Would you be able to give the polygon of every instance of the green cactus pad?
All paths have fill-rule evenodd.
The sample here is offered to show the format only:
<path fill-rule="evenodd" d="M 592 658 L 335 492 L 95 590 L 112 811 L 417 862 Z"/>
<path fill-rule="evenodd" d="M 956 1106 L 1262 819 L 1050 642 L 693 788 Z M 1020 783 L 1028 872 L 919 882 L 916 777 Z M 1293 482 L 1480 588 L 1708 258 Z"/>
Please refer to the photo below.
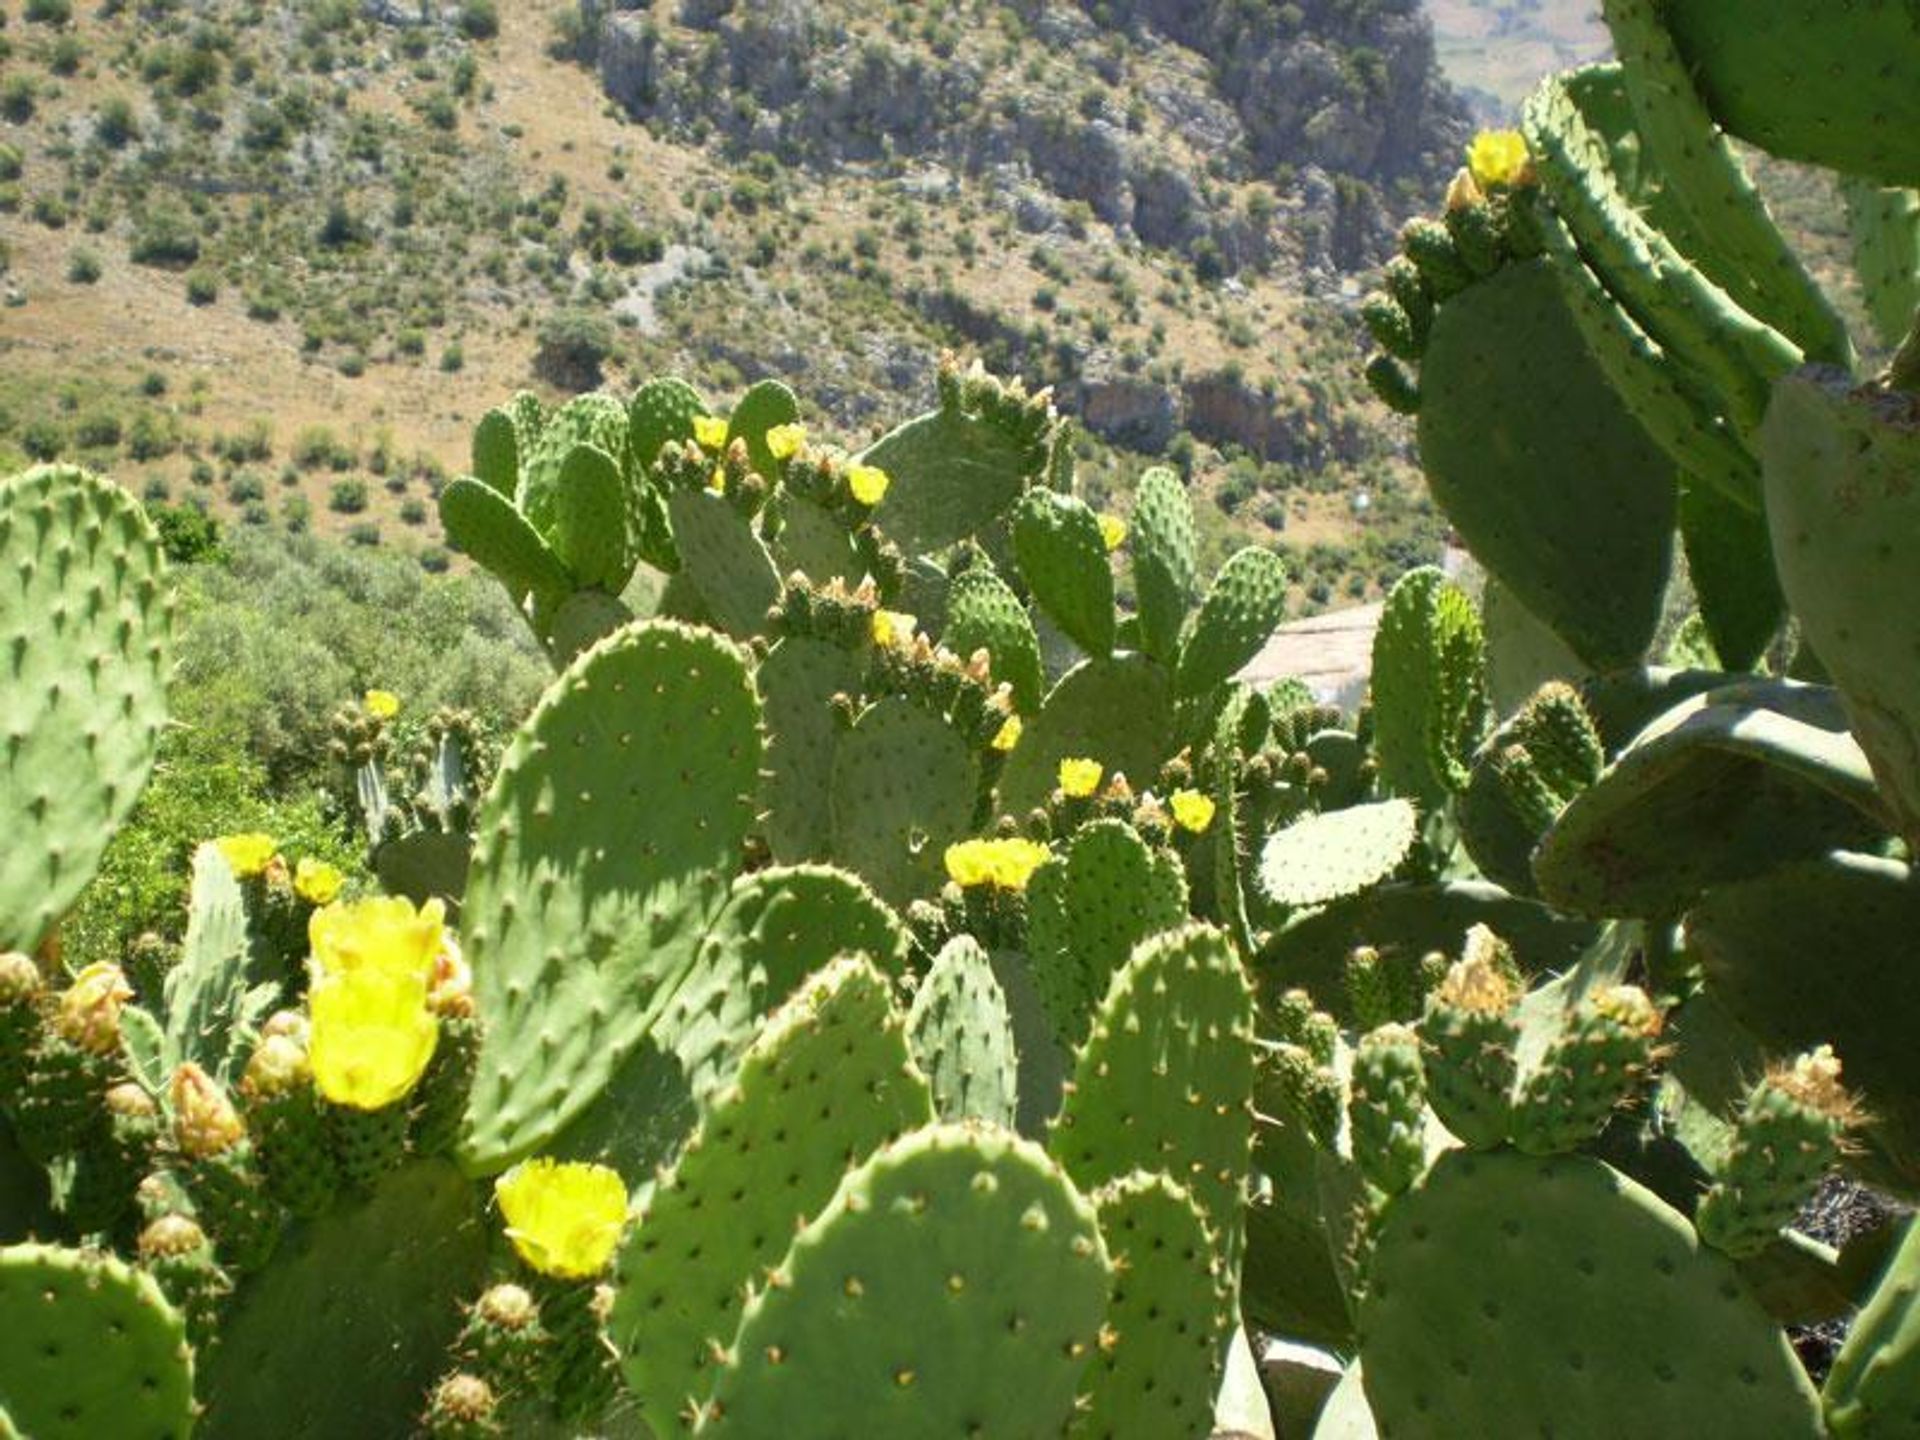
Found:
<path fill-rule="evenodd" d="M 707 407 L 697 391 L 687 382 L 676 377 L 654 377 L 638 387 L 627 403 L 629 455 L 636 466 L 648 469 L 654 465 L 663 446 L 670 442 L 686 442 L 694 440 L 694 419 L 707 413 Z"/>
<path fill-rule="evenodd" d="M 518 436 L 512 416 L 504 409 L 497 408 L 488 411 L 476 426 L 471 445 L 472 476 L 509 500 L 516 494 L 518 486 Z"/>
<path fill-rule="evenodd" d="M 1109 660 L 1089 660 L 1071 669 L 1050 691 L 1039 715 L 1027 723 L 1019 743 L 1009 755 L 999 785 L 999 809 L 1016 816 L 1044 804 L 1058 782 L 1059 761 L 1077 757 L 1099 759 L 1108 775 L 1123 774 L 1143 788 L 1175 749 L 1172 706 L 1165 670 L 1140 655 L 1122 655 Z"/>
<path fill-rule="evenodd" d="M 944 945 L 916 991 L 907 1021 L 914 1059 L 930 1081 L 938 1117 L 948 1121 L 978 1120 L 1010 1129 L 1016 1124 L 1018 1082 L 1012 1023 L 1004 991 L 994 974 L 989 956 L 970 935 L 958 935 Z"/>
<path fill-rule="evenodd" d="M 1192 507 L 1183 482 L 1173 470 L 1156 465 L 1143 473 L 1136 488 L 1128 543 L 1140 628 L 1140 649 L 1161 664 L 1171 666 L 1177 659 L 1181 630 L 1194 597 L 1197 572 L 1197 543 Z"/>
<path fill-rule="evenodd" d="M 1815 1396 L 1785 1337 L 1749 1295 L 1729 1262 L 1701 1247 L 1685 1219 L 1644 1188 L 1598 1161 L 1578 1155 L 1538 1159 L 1505 1152 L 1451 1152 L 1389 1210 L 1378 1235 L 1359 1317 L 1366 1392 L 1383 1436 L 1551 1434 L 1557 1437 L 1617 1437 L 1626 1422 L 1635 1436 L 1819 1436 Z"/>
<path fill-rule="evenodd" d="M 1537 260 L 1511 265 L 1440 308 L 1421 373 L 1420 450 L 1429 485 L 1476 557 L 1591 665 L 1602 669 L 1637 661 L 1654 634 L 1668 577 L 1676 503 L 1670 468 L 1591 361 L 1548 262 Z"/>
<path fill-rule="evenodd" d="M 1909 188 L 1883 188 L 1856 177 L 1841 177 L 1840 186 L 1851 230 L 1854 267 L 1878 338 L 1888 347 L 1897 347 L 1907 332 L 1916 309 L 1920 309 L 1920 190 Z"/>
<path fill-rule="evenodd" d="M 583 651 L 634 619 L 633 612 L 619 599 L 601 590 L 577 590 L 549 610 L 545 609 L 537 616 L 549 656 L 556 669 L 564 669 Z M 427 833 L 406 839 L 457 840 L 464 857 L 464 838 Z M 388 853 L 394 849 L 396 842 L 391 841 L 381 847 L 378 863 L 384 867 Z"/>
<path fill-rule="evenodd" d="M 1756 666 L 1786 618 L 1786 605 L 1774 567 L 1767 518 L 1731 502 L 1721 491 L 1683 475 L 1680 491 L 1679 522 L 1689 573 L 1702 618 L 1723 668 L 1740 671 Z"/>
<path fill-rule="evenodd" d="M 748 520 L 721 495 L 713 492 L 678 490 L 668 498 L 668 508 L 683 574 L 698 590 L 709 612 L 731 635 L 744 638 L 765 632 L 768 611 L 779 600 L 781 585 L 772 557 Z"/>
<path fill-rule="evenodd" d="M 32 950 L 91 881 L 106 845 L 134 807 L 152 767 L 165 717 L 165 685 L 170 671 L 173 600 L 165 588 L 165 566 L 155 531 L 129 495 L 95 475 L 71 466 L 39 466 L 0 482 L 0 643 L 0 732 L 6 739 L 0 765 L 0 813 L 9 817 L 9 840 L 0 854 L 0 950 Z"/>
<path fill-rule="evenodd" d="M 1909 1221 L 1905 1237 L 1865 1305 L 1854 1319 L 1848 1338 L 1835 1362 L 1822 1394 L 1830 1434 L 1837 1440 L 1888 1440 L 1920 1430 L 1920 1224 Z"/>
<path fill-rule="evenodd" d="M 834 858 L 860 874 L 885 899 L 896 906 L 937 891 L 945 880 L 944 849 L 968 834 L 979 784 L 978 762 L 961 735 L 943 721 L 905 698 L 891 697 L 866 709 L 842 738 L 835 752 L 830 795 Z"/>
<path fill-rule="evenodd" d="M 532 595 L 544 605 L 557 604 L 574 586 L 574 579 L 538 532 L 506 496 L 479 481 L 460 476 L 444 489 L 439 500 L 441 523 L 451 545 L 495 576 L 519 604 Z"/>
<path fill-rule="evenodd" d="M 935 552 L 984 530 L 1013 505 L 1037 470 L 1027 446 L 992 422 L 954 408 L 944 408 L 917 418 L 889 433 L 860 456 L 859 463 L 882 467 L 893 481 L 877 513 L 888 535 L 907 552 Z"/>
<path fill-rule="evenodd" d="M 766 434 L 775 427 L 796 422 L 799 417 L 798 402 L 791 389 L 779 380 L 767 379 L 755 383 L 740 398 L 730 415 L 727 436 L 729 446 L 737 439 L 745 441 L 753 470 L 770 479 L 779 475 L 779 465 L 768 446 Z"/>
<path fill-rule="evenodd" d="M 240 886 L 216 845 L 206 842 L 193 855 L 187 930 L 178 961 L 165 973 L 160 1010 L 165 1022 L 160 1060 L 163 1073 L 169 1075 L 183 1062 L 196 1062 L 223 1085 L 231 1081 L 245 1056 L 246 1037 L 236 1033 L 250 983 L 248 918 Z"/>
<path fill-rule="evenodd" d="M 1096 515 L 1079 499 L 1037 487 L 1027 492 L 1013 512 L 1013 543 L 1022 574 L 1042 609 L 1080 649 L 1094 658 L 1105 658 L 1112 652 L 1115 625 L 1112 569 Z"/>
<path fill-rule="evenodd" d="M 1210 1434 L 1226 1339 L 1234 1323 L 1234 1313 L 1202 1215 L 1186 1191 L 1163 1174 L 1134 1173 L 1102 1188 L 1093 1198 L 1115 1275 L 1105 1323 L 1114 1338 L 1091 1363 L 1083 1387 L 1083 1404 L 1068 1433 L 1111 1440 L 1153 1440 Z"/>
<path fill-rule="evenodd" d="M 474 1189 L 450 1164 L 422 1160 L 385 1176 L 368 1199 L 287 1233 L 273 1264 L 239 1289 L 203 1378 L 209 1408 L 198 1433 L 210 1440 L 251 1440 L 267 1434 L 294 1440 L 331 1440 L 348 1435 L 367 1440 L 404 1440 L 413 1435 L 416 1415 L 462 1325 L 461 1303 L 478 1290 L 485 1272 L 488 1238 Z"/>
<path fill-rule="evenodd" d="M 741 655 L 721 638 L 665 621 L 619 631 L 581 656 L 553 685 L 509 747 L 482 811 L 462 917 L 462 940 L 486 1028 L 470 1111 L 466 1160 L 480 1172 L 497 1170 L 542 1144 L 593 1102 L 623 1058 L 646 1035 L 693 964 L 699 940 L 720 903 L 750 821 L 760 756 L 758 709 Z"/>
<path fill-rule="evenodd" d="M 1544 684 L 1552 680 L 1575 681 L 1586 673 L 1586 667 L 1549 628 L 1526 610 L 1508 589 L 1490 577 L 1481 597 L 1481 612 L 1486 643 L 1488 684 L 1493 711 L 1499 715 L 1509 715 Z"/>
<path fill-rule="evenodd" d="M 1417 1034 L 1401 1025 L 1386 1025 L 1369 1032 L 1355 1049 L 1347 1104 L 1354 1159 L 1371 1185 L 1388 1195 L 1400 1194 L 1417 1179 L 1426 1166 L 1425 1084 Z"/>
<path fill-rule="evenodd" d="M 1702 889 L 1759 874 L 1786 860 L 1813 855 L 1881 833 L 1868 815 L 1878 804 L 1866 766 L 1829 691 L 1779 682 L 1710 692 L 1677 705 L 1639 735 L 1596 784 L 1574 799 L 1535 851 L 1533 866 L 1542 897 L 1560 909 L 1593 916 L 1675 915 Z"/>
<path fill-rule="evenodd" d="M 1861 1097 L 1867 1120 L 1857 1137 L 1867 1148 L 1851 1160 L 1857 1171 L 1910 1195 L 1920 1195 L 1920 1098 L 1913 1081 L 1912 1036 L 1920 1032 L 1920 970 L 1912 963 L 1915 936 L 1920 935 L 1920 890 L 1907 866 L 1875 857 L 1840 853 L 1779 867 L 1742 883 L 1716 887 L 1687 916 L 1689 942 L 1703 964 L 1710 992 L 1768 1051 L 1784 1057 L 1829 1042 L 1845 1064 L 1844 1082 Z"/>
<path fill-rule="evenodd" d="M 828 642 L 807 637 L 789 637 L 779 641 L 760 664 L 756 677 L 763 703 L 767 730 L 766 767 L 760 794 L 766 838 L 776 858 L 788 862 L 828 858 L 832 845 L 831 793 L 834 758 L 843 731 L 831 705 L 836 694 L 858 694 L 861 669 L 859 656 Z"/>
<path fill-rule="evenodd" d="M 593 445 L 577 445 L 563 460 L 553 499 L 553 519 L 549 538 L 554 552 L 580 584 L 618 595 L 630 578 L 636 560 L 629 542 L 626 483 L 617 461 Z"/>
<path fill-rule="evenodd" d="M 1180 697 L 1200 696 L 1228 680 L 1257 655 L 1285 615 L 1288 578 L 1286 563 L 1274 552 L 1249 547 L 1233 554 L 1214 579 L 1180 651 L 1175 688 Z"/>
<path fill-rule="evenodd" d="M 845 522 L 822 506 L 782 490 L 776 497 L 780 524 L 771 546 L 780 575 L 789 576 L 798 570 L 819 586 L 838 576 L 852 589 L 866 572 Z"/>
<path fill-rule="evenodd" d="M 927 1084 L 910 1063 L 904 1025 L 890 998 L 888 980 L 863 959 L 849 956 L 828 966 L 784 1004 L 746 1053 L 735 1080 L 641 1209 L 615 1264 L 616 1299 L 608 1323 L 629 1382 L 656 1432 L 667 1433 L 700 1409 L 713 1379 L 713 1358 L 735 1331 L 746 1294 L 781 1257 L 797 1228 L 825 1208 L 847 1169 L 896 1136 L 932 1121 L 933 1107 Z"/>
<path fill-rule="evenodd" d="M 628 454 L 628 423 L 626 409 L 616 398 L 598 392 L 573 396 L 549 416 L 532 445 L 522 450 L 516 505 L 536 531 L 546 537 L 552 533 L 556 505 L 566 461 L 578 446 L 589 445 L 604 451 L 624 471 Z"/>
<path fill-rule="evenodd" d="M 1253 1073 L 1253 993 L 1226 936 L 1197 924 L 1149 939 L 1115 975 L 1076 1064 L 1063 1107 L 1050 1135 L 1049 1147 L 1082 1188 L 1094 1188 L 1142 1169 L 1177 1176 L 1201 1207 L 1220 1248 L 1224 1276 L 1236 1285 L 1243 1242 L 1246 1173 L 1251 1151 L 1251 1097 Z"/>
<path fill-rule="evenodd" d="M 150 1277 L 105 1254 L 30 1244 L 0 1248 L 0 1367 L 0 1402 L 10 1423 L 33 1440 L 103 1440 L 107 1437 L 186 1437 L 193 1428 L 193 1363 L 184 1323 Z"/>
<path fill-rule="evenodd" d="M 829 1208 L 796 1236 L 778 1276 L 748 1307 L 699 1435 L 716 1437 L 777 1435 L 803 1440 L 850 1436 L 977 1435 L 1023 1440 L 1061 1433 L 1097 1340 L 1111 1274 L 1092 1208 L 1037 1146 L 985 1127 L 935 1126 L 893 1144 L 847 1176 Z"/>
<path fill-rule="evenodd" d="M 1418 831 L 1418 813 L 1409 801 L 1394 799 L 1305 816 L 1267 838 L 1262 850 L 1259 875 L 1263 890 L 1277 902 L 1290 906 L 1318 905 L 1354 895 L 1387 878 L 1409 855 Z"/>
<path fill-rule="evenodd" d="M 1681 0 L 1661 7 L 1677 46 L 1714 119 L 1731 133 L 1777 155 L 1900 184 L 1920 184 L 1920 93 L 1907 81 L 1920 70 L 1920 15 L 1900 0 L 1872 0 L 1840 9 L 1788 9 L 1755 26 L 1751 9 L 1735 0 Z"/>
<path fill-rule="evenodd" d="M 1853 391 L 1851 378 L 1831 370 L 1807 370 L 1779 384 L 1762 435 L 1767 506 L 1780 578 L 1804 634 L 1846 699 L 1852 726 L 1910 842 L 1920 840 L 1920 669 L 1914 661 L 1920 589 L 1911 564 L 1911 540 L 1920 530 L 1920 401 L 1902 391 Z"/>
<path fill-rule="evenodd" d="M 983 647 L 990 654 L 993 680 L 1010 686 L 1016 711 L 1030 716 L 1040 708 L 1044 684 L 1039 643 L 1032 620 L 1017 596 L 991 568 L 978 564 L 955 578 L 949 589 L 942 643 L 964 660 Z"/>
<path fill-rule="evenodd" d="M 1373 642 L 1371 684 L 1374 751 L 1386 782 L 1398 793 L 1430 806 L 1468 785 L 1468 758 L 1481 739 L 1487 720 L 1485 643 L 1479 616 L 1470 598 L 1436 567 L 1422 567 L 1404 574 L 1390 592 Z"/>

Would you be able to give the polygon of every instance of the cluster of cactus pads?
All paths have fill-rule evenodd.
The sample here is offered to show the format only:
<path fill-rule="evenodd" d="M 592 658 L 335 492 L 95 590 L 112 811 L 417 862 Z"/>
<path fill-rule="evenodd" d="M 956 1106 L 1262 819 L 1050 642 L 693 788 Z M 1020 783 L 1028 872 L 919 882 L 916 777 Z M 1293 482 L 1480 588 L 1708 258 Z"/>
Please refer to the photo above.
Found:
<path fill-rule="evenodd" d="M 110 483 L 61 467 L 0 480 L 0 814 L 12 829 L 0 866 L 0 1433 L 28 1436 L 1145 1436 L 1775 1435 L 1896 1437 L 1920 1432 L 1920 1070 L 1920 890 L 1910 870 L 1920 829 L 1920 351 L 1914 103 L 1920 17 L 1890 0 L 1750 20 L 1722 0 L 1606 0 L 1621 61 L 1548 80 L 1516 133 L 1478 139 L 1438 221 L 1415 221 L 1364 317 L 1383 348 L 1368 374 L 1416 423 L 1432 491 L 1489 577 L 1482 599 L 1430 568 L 1393 587 L 1359 714 L 1237 678 L 1288 609 L 1285 562 L 1249 549 L 1203 578 L 1186 484 L 1149 470 L 1123 522 L 1076 498 L 1071 437 L 1045 394 L 945 364 L 935 408 L 852 454 L 814 440 L 784 385 L 761 382 L 722 414 L 682 380 L 489 412 L 442 507 L 449 537 L 509 590 L 558 672 L 540 705 L 501 745 L 471 716 L 410 717 L 378 691 L 336 716 L 332 757 L 380 889 L 241 834 L 199 848 L 185 934 L 70 973 L 58 929 L 151 770 L 164 714 L 171 606 L 152 529 Z M 1869 312 L 1898 350 L 1877 374 L 1772 224 L 1728 136 L 1841 170 Z M 1344 1368 L 1330 1395 L 1260 1394 L 1247 1336 L 1315 1344 Z M 1877 1194 L 1888 1223 L 1808 1234 L 1809 1200 L 1838 1177 Z M 1691 604 L 1680 669 L 1648 651 L 1674 605 Z M 658 572 L 658 614 L 629 610 L 639 567 Z M 1836 1355 L 1793 1342 L 1849 1322 Z"/>

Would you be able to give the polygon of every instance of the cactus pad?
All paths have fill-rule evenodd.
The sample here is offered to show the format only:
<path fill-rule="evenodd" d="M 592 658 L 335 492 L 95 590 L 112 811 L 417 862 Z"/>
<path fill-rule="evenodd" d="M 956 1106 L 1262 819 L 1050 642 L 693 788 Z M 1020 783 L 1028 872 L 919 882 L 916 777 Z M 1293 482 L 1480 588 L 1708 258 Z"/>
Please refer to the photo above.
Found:
<path fill-rule="evenodd" d="M 1111 1274 L 1092 1208 L 1037 1146 L 984 1127 L 936 1126 L 896 1142 L 847 1176 L 829 1208 L 795 1237 L 776 1282 L 759 1293 L 746 1311 L 701 1436 L 778 1435 L 806 1440 L 845 1436 L 988 1435 L 1016 1440 L 1060 1434 L 1097 1341 Z"/>
<path fill-rule="evenodd" d="M 835 754 L 831 798 L 834 857 L 863 876 L 883 898 L 897 905 L 938 890 L 944 879 L 943 857 L 946 846 L 967 835 L 978 790 L 978 763 L 962 737 L 944 721 L 905 698 L 891 697 L 868 708 L 840 741 Z"/>
<path fill-rule="evenodd" d="M 1372 650 L 1373 745 L 1385 780 L 1395 792 L 1431 806 L 1467 786 L 1467 759 L 1480 740 L 1487 718 L 1485 643 L 1479 616 L 1468 596 L 1435 566 L 1408 571 L 1394 586 L 1385 605 Z"/>
<path fill-rule="evenodd" d="M 981 564 L 956 577 L 949 588 L 946 621 L 941 643 L 963 659 L 983 648 L 989 653 L 994 681 L 1010 685 L 1016 711 L 1032 715 L 1040 707 L 1044 681 L 1039 644 L 1031 618 L 1017 596 L 995 572 Z"/>
<path fill-rule="evenodd" d="M 859 693 L 860 663 L 856 655 L 829 642 L 802 636 L 790 636 L 777 643 L 756 671 L 767 727 L 766 765 L 760 795 L 767 841 L 777 859 L 790 862 L 828 858 L 832 849 L 831 798 L 834 757 L 843 731 L 831 707 L 835 695 Z"/>
<path fill-rule="evenodd" d="M 1576 1155 L 1539 1159 L 1503 1152 L 1451 1152 L 1389 1210 L 1376 1242 L 1360 1322 L 1366 1391 L 1383 1435 L 1551 1433 L 1557 1437 L 1616 1436 L 1627 1404 L 1634 1434 L 1649 1436 L 1725 1435 L 1818 1436 L 1814 1395 L 1785 1337 L 1748 1294 L 1728 1262 L 1701 1247 L 1685 1219 L 1650 1192 L 1596 1160 Z"/>
<path fill-rule="evenodd" d="M 712 616 L 732 635 L 743 638 L 763 632 L 768 613 L 780 596 L 780 581 L 770 554 L 750 522 L 722 496 L 713 492 L 680 490 L 669 496 L 668 509 L 684 576 L 696 587 Z"/>
<path fill-rule="evenodd" d="M 893 480 L 877 514 L 888 535 L 909 552 L 935 552 L 985 529 L 1017 500 L 1036 469 L 1026 445 L 988 420 L 945 405 L 890 432 L 859 457 L 859 463 L 882 467 Z"/>
<path fill-rule="evenodd" d="M 618 462 L 595 445 L 576 446 L 563 460 L 553 500 L 553 520 L 549 538 L 555 554 L 581 584 L 618 595 L 632 575 L 636 557 L 629 542 L 626 485 Z"/>
<path fill-rule="evenodd" d="M 573 586 L 573 578 L 543 538 L 509 498 L 485 484 L 467 477 L 453 479 L 439 497 L 441 524 L 451 544 L 503 583 L 518 604 L 533 596 L 544 606 L 556 605 Z"/>
<path fill-rule="evenodd" d="M 686 442 L 694 439 L 694 420 L 706 413 L 706 405 L 693 386 L 676 377 L 654 377 L 638 387 L 628 402 L 628 443 L 630 456 L 635 465 L 647 469 L 654 465 L 663 446 L 670 442 Z"/>
<path fill-rule="evenodd" d="M 1904 1238 L 1864 1307 L 1859 1312 L 1825 1386 L 1823 1401 L 1830 1432 L 1838 1440 L 1884 1440 L 1920 1429 L 1920 1223 L 1909 1222 Z"/>
<path fill-rule="evenodd" d="M 91 1440 L 111 1436 L 168 1437 L 183 1440 L 193 1428 L 193 1368 L 184 1323 L 150 1277 L 108 1255 L 30 1244 L 0 1249 L 0 1350 L 0 1414 L 32 1440 Z"/>
<path fill-rule="evenodd" d="M 915 994 L 907 1022 L 914 1058 L 930 1082 L 937 1112 L 944 1121 L 978 1120 L 1012 1129 L 1017 1117 L 1018 1076 L 1012 1025 L 1006 998 L 987 954 L 970 935 L 958 935 L 943 946 Z"/>
<path fill-rule="evenodd" d="M 737 439 L 745 442 L 753 469 L 770 480 L 779 474 L 779 464 L 768 446 L 767 433 L 775 427 L 795 422 L 799 415 L 797 399 L 790 388 L 778 380 L 764 379 L 756 383 L 743 393 L 730 415 L 726 440 L 729 446 Z"/>
<path fill-rule="evenodd" d="M 1303 817 L 1272 835 L 1263 847 L 1260 865 L 1261 887 L 1276 901 L 1291 906 L 1317 905 L 1354 895 L 1385 879 L 1408 857 L 1416 837 L 1419 817 L 1411 803 L 1396 798 Z"/>
<path fill-rule="evenodd" d="M 1174 749 L 1172 707 L 1165 671 L 1143 657 L 1122 655 L 1109 660 L 1089 660 L 1069 671 L 1050 691 L 1039 715 L 1027 723 L 1020 741 L 1008 757 L 999 788 L 1000 810 L 1017 815 L 1043 804 L 1057 783 L 1059 761 L 1080 756 L 1101 761 L 1108 776 L 1121 773 L 1144 788 Z"/>
<path fill-rule="evenodd" d="M 0 854 L 0 950 L 32 950 L 91 880 L 109 840 L 136 803 L 153 764 L 165 715 L 165 686 L 171 663 L 172 596 L 164 590 L 164 559 L 153 529 L 131 496 L 98 477 L 72 466 L 39 466 L 0 482 L 0 734 L 6 738 L 0 765 L 0 813 L 9 817 L 9 840 Z"/>
<path fill-rule="evenodd" d="M 1128 549 L 1131 560 L 1140 626 L 1140 649 L 1156 661 L 1171 667 L 1177 657 L 1181 631 L 1195 591 L 1197 542 L 1192 508 L 1183 483 L 1172 469 L 1155 466 L 1141 475 L 1136 489 Z"/>
<path fill-rule="evenodd" d="M 594 1101 L 624 1056 L 648 1033 L 693 964 L 700 939 L 720 903 L 750 821 L 760 755 L 757 707 L 742 657 L 721 638 L 664 621 L 618 631 L 582 655 L 552 686 L 509 748 L 482 810 L 462 919 L 463 945 L 486 1026 L 469 1114 L 468 1162 L 481 1171 L 498 1170 L 543 1143 Z"/>
<path fill-rule="evenodd" d="M 1013 539 L 1021 570 L 1040 606 L 1070 639 L 1091 657 L 1104 658 L 1112 652 L 1115 626 L 1112 570 L 1097 518 L 1082 500 L 1041 488 L 1028 491 L 1014 511 Z"/>
<path fill-rule="evenodd" d="M 783 1005 L 747 1052 L 734 1082 L 641 1210 L 616 1263 L 616 1297 L 609 1323 L 631 1385 L 657 1432 L 669 1433 L 678 1418 L 696 1414 L 712 1382 L 712 1354 L 733 1334 L 746 1293 L 783 1254 L 797 1227 L 825 1208 L 846 1170 L 885 1142 L 932 1119 L 930 1091 L 909 1062 L 905 1028 L 890 999 L 887 980 L 866 961 L 848 957 L 825 969 Z"/>
<path fill-rule="evenodd" d="M 1176 693 L 1183 697 L 1198 696 L 1224 683 L 1257 655 L 1285 615 L 1288 575 L 1285 562 L 1274 552 L 1250 547 L 1234 553 L 1217 574 L 1181 648 L 1176 678 Z"/>

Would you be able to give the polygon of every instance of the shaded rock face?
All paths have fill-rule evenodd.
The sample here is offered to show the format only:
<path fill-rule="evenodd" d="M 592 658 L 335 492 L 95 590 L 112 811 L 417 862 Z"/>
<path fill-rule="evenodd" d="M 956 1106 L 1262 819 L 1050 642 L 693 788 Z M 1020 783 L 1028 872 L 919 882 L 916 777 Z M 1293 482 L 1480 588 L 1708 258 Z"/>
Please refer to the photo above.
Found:
<path fill-rule="evenodd" d="M 1084 203 L 1095 216 L 1151 246 L 1217 259 L 1230 270 L 1303 249 L 1308 264 L 1356 268 L 1383 258 L 1395 227 L 1378 188 L 1406 176 L 1433 183 L 1457 160 L 1466 114 L 1436 73 L 1430 30 L 1415 0 L 1081 0 L 1008 0 L 1027 28 L 1026 44 L 1084 73 L 1085 82 L 1020 89 L 1020 76 L 981 72 L 967 55 L 850 30 L 830 0 L 679 0 L 669 27 L 636 0 L 579 0 L 605 90 L 632 114 L 668 128 L 716 134 L 733 147 L 770 151 L 789 163 L 825 168 L 918 157 L 972 173 L 1012 171 L 1009 199 L 1030 234 L 1051 228 L 1048 201 Z M 1223 180 L 1282 179 L 1280 203 L 1261 219 L 1234 210 L 1230 189 L 1207 185 L 1201 166 Z M 1134 86 L 1091 108 L 1083 99 L 1102 85 Z M 1118 113 L 1128 96 L 1154 120 Z"/>

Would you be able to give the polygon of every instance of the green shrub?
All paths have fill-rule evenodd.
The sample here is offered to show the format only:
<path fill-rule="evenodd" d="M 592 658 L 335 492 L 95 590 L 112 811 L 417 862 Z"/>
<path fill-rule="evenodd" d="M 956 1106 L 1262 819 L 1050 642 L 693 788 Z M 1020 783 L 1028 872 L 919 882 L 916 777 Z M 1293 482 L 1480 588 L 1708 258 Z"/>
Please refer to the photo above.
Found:
<path fill-rule="evenodd" d="M 77 284 L 95 284 L 102 276 L 102 265 L 99 256 L 91 250 L 79 247 L 70 253 L 66 272 L 69 282 Z"/>
<path fill-rule="evenodd" d="M 368 501 L 368 491 L 364 481 L 357 479 L 343 479 L 333 483 L 330 489 L 328 502 L 330 510 L 343 514 L 357 514 L 365 511 Z"/>

